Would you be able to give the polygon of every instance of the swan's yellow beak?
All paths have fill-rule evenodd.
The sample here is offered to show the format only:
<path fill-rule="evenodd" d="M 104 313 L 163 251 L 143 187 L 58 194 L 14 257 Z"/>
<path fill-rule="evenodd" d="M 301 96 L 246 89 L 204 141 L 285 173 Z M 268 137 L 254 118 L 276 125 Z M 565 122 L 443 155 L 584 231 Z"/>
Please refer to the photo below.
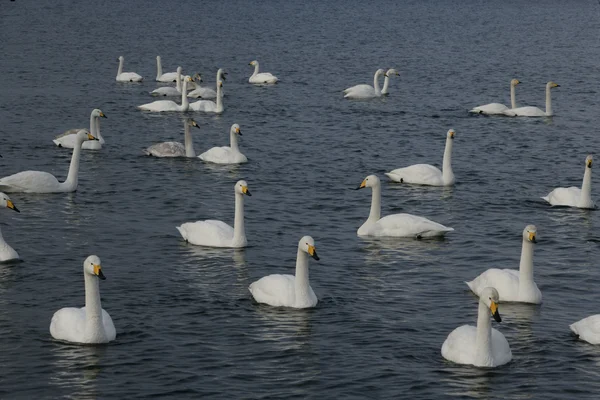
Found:
<path fill-rule="evenodd" d="M 450 131 L 449 134 L 450 134 L 450 138 L 453 139 L 454 139 L 455 133 L 455 131 Z"/>
<path fill-rule="evenodd" d="M 530 242 L 534 243 L 538 243 L 536 241 L 536 233 L 534 232 L 529 232 L 528 237 Z"/>
<path fill-rule="evenodd" d="M 308 245 L 308 251 L 309 255 L 315 259 L 315 260 L 319 260 L 319 258 L 316 252 L 316 250 L 315 246 L 311 245 Z"/>
<path fill-rule="evenodd" d="M 107 279 L 106 278 L 103 273 L 100 265 L 98 264 L 93 264 L 93 271 L 96 276 L 98 276 L 99 279 L 103 280 Z"/>
<path fill-rule="evenodd" d="M 591 159 L 587 161 L 587 166 L 588 168 L 592 168 L 593 159 L 592 161 Z"/>
<path fill-rule="evenodd" d="M 235 129 L 235 133 L 238 134 L 240 134 L 241 136 L 241 131 L 239 127 L 236 127 Z"/>
<path fill-rule="evenodd" d="M 242 186 L 242 193 L 246 195 L 251 196 L 251 194 L 247 186 Z"/>
<path fill-rule="evenodd" d="M 99 140 L 95 137 L 90 133 L 87 134 L 88 140 Z"/>
<path fill-rule="evenodd" d="M 490 307 L 490 309 L 494 318 L 496 321 L 497 322 L 501 322 L 501 318 L 498 311 L 498 305 L 496 302 L 492 301 Z"/>
<path fill-rule="evenodd" d="M 560 87 L 560 85 L 555 83 L 552 83 L 551 87 L 555 88 L 556 87 Z"/>
<path fill-rule="evenodd" d="M 11 209 L 17 212 L 20 212 L 16 207 L 12 201 L 10 200 L 5 201 L 7 202 L 7 208 Z"/>
<path fill-rule="evenodd" d="M 107 118 L 105 114 L 102 112 L 100 112 L 99 116 L 103 118 Z"/>
<path fill-rule="evenodd" d="M 366 187 L 366 179 L 362 181 L 362 182 L 357 189 L 361 189 Z"/>

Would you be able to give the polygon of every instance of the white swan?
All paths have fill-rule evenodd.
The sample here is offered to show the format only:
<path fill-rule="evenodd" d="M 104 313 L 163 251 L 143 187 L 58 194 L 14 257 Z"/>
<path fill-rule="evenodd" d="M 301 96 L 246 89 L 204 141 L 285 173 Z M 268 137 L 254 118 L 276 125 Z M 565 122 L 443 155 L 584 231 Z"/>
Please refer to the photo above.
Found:
<path fill-rule="evenodd" d="M 188 97 L 194 98 L 213 99 L 217 97 L 217 91 L 209 88 L 204 88 L 197 84 L 196 83 L 196 88 L 192 91 L 188 93 Z M 218 91 L 218 81 L 226 81 L 226 73 L 221 68 L 217 70 L 216 81 L 216 88 Z M 221 96 L 223 96 L 223 89 L 221 89 Z M 202 81 L 200 77 L 199 82 Z"/>
<path fill-rule="evenodd" d="M 237 135 L 242 135 L 240 128 L 238 124 L 233 124 L 230 129 L 230 147 L 226 146 L 220 147 L 214 147 L 198 156 L 203 161 L 221 164 L 238 164 L 247 162 L 247 157 L 239 151 Z"/>
<path fill-rule="evenodd" d="M 155 80 L 159 82 L 168 82 L 168 83 L 177 81 L 176 80 L 179 72 L 174 72 L 164 73 L 163 75 L 162 68 L 161 57 L 157 55 L 156 59 L 157 65 L 157 73 L 156 78 Z"/>
<path fill-rule="evenodd" d="M 519 270 L 507 269 L 489 269 L 481 274 L 473 280 L 466 283 L 473 292 L 479 296 L 485 288 L 491 286 L 497 289 L 499 296 L 499 300 L 503 302 L 520 302 L 538 304 L 542 303 L 542 295 L 535 282 L 533 276 L 533 250 L 536 240 L 537 228 L 533 225 L 527 225 L 523 231 L 522 248 Z"/>
<path fill-rule="evenodd" d="M 123 68 L 124 61 L 124 57 L 120 55 L 118 59 L 119 63 L 118 72 L 116 77 L 116 81 L 123 82 L 141 82 L 144 78 L 138 74 L 134 72 L 122 72 Z"/>
<path fill-rule="evenodd" d="M 379 178 L 373 174 L 365 178 L 357 190 L 367 187 L 372 188 L 372 200 L 369 218 L 357 231 L 358 236 L 397 237 L 413 237 L 418 238 L 439 237 L 443 236 L 454 229 L 432 221 L 426 218 L 404 213 L 389 215 L 385 217 L 381 218 L 381 184 Z"/>
<path fill-rule="evenodd" d="M 389 70 L 385 73 L 384 84 L 380 94 L 384 95 L 388 95 L 389 93 L 389 88 L 390 78 L 395 76 L 399 76 L 399 72 L 394 69 L 387 69 Z"/>
<path fill-rule="evenodd" d="M 249 79 L 249 83 L 256 84 L 276 84 L 279 80 L 277 77 L 268 72 L 259 73 L 259 65 L 258 61 L 254 60 L 249 63 L 249 65 L 254 66 L 254 71 Z"/>
<path fill-rule="evenodd" d="M 374 75 L 374 81 L 372 86 L 365 84 L 361 84 L 348 88 L 344 90 L 345 95 L 344 96 L 345 98 L 356 99 L 365 99 L 369 98 L 380 97 L 382 94 L 380 89 L 378 80 L 380 75 L 385 74 L 385 71 L 382 69 L 378 69 Z"/>
<path fill-rule="evenodd" d="M 396 169 L 384 174 L 394 181 L 402 183 L 407 183 L 437 186 L 449 186 L 455 184 L 455 177 L 451 165 L 451 160 L 453 141 L 455 134 L 454 128 L 447 131 L 446 145 L 443 160 L 442 172 L 437 167 L 427 164 L 417 164 L 402 168 Z"/>
<path fill-rule="evenodd" d="M 464 325 L 457 328 L 450 333 L 442 345 L 441 353 L 444 358 L 455 363 L 472 365 L 480 367 L 496 367 L 508 363 L 512 358 L 512 353 L 509 344 L 502 333 L 491 327 L 490 312 L 497 322 L 502 322 L 498 310 L 498 302 L 499 296 L 497 290 L 491 287 L 487 287 L 482 291 L 479 303 L 477 327 L 470 325 Z"/>
<path fill-rule="evenodd" d="M 577 335 L 581 339 L 591 344 L 595 345 L 600 344 L 600 314 L 596 314 L 585 318 L 570 325 L 571 331 Z"/>
<path fill-rule="evenodd" d="M 86 130 L 81 130 L 76 134 L 77 144 L 74 148 L 68 173 L 65 182 L 59 182 L 56 177 L 49 173 L 40 171 L 24 171 L 0 179 L 0 190 L 8 192 L 43 193 L 72 192 L 76 190 L 78 185 L 78 176 L 81 151 L 83 142 L 87 140 L 98 140 Z"/>
<path fill-rule="evenodd" d="M 3 262 L 16 259 L 19 259 L 19 255 L 4 239 L 0 231 L 0 262 Z M 17 212 L 20 212 L 8 196 L 0 191 L 0 207 L 5 207 L 13 210 Z"/>
<path fill-rule="evenodd" d="M 200 128 L 196 121 L 191 118 L 187 118 L 184 122 L 184 144 L 177 142 L 164 142 L 155 144 L 143 150 L 146 155 L 158 157 L 186 157 L 191 158 L 196 157 L 196 154 L 193 145 L 190 127 Z"/>
<path fill-rule="evenodd" d="M 581 188 L 575 187 L 562 187 L 556 188 L 546 196 L 541 198 L 554 206 L 566 206 L 590 209 L 595 208 L 595 204 L 591 197 L 591 176 L 593 160 L 593 156 L 587 155 L 585 162 L 585 170 Z"/>
<path fill-rule="evenodd" d="M 249 286 L 249 290 L 254 298 L 258 303 L 262 303 L 277 307 L 308 308 L 317 306 L 318 300 L 309 282 L 308 255 L 319 261 L 316 251 L 313 238 L 309 236 L 304 236 L 299 240 L 297 255 L 295 276 L 289 275 L 274 274 L 266 276 L 254 282 Z"/>
<path fill-rule="evenodd" d="M 502 114 L 510 108 L 502 104 L 498 103 L 491 103 L 485 105 L 479 106 L 472 109 L 468 112 L 476 113 L 492 115 L 498 114 Z M 518 79 L 512 79 L 510 82 L 510 91 L 511 105 L 511 109 L 516 109 L 515 91 L 515 86 L 521 83 Z"/>
<path fill-rule="evenodd" d="M 83 268 L 85 285 L 85 307 L 79 308 L 70 307 L 61 309 L 55 312 L 52 318 L 50 326 L 50 333 L 55 339 L 70 342 L 86 344 L 95 344 L 106 343 L 115 340 L 116 336 L 116 329 L 110 316 L 101 306 L 101 300 L 99 290 L 99 279 L 103 280 L 106 279 L 102 271 L 100 259 L 94 255 L 87 257 L 83 264 Z"/>
<path fill-rule="evenodd" d="M 551 81 L 546 84 L 546 112 L 536 107 L 529 106 L 510 109 L 503 112 L 505 115 L 512 116 L 537 117 L 541 117 L 554 116 L 551 101 L 551 89 L 557 87 L 561 86 Z"/>
<path fill-rule="evenodd" d="M 210 100 L 200 100 L 189 104 L 189 111 L 198 111 L 216 113 L 220 113 L 224 112 L 223 97 L 221 94 L 223 84 L 221 80 L 217 84 L 217 90 L 216 103 Z"/>
<path fill-rule="evenodd" d="M 177 227 L 178 230 L 184 239 L 192 244 L 213 247 L 227 247 L 236 248 L 245 247 L 247 243 L 244 224 L 244 214 L 243 195 L 251 196 L 247 184 L 243 179 L 236 183 L 234 188 L 235 196 L 235 206 L 234 227 L 218 220 L 209 220 L 185 223 Z"/>
<path fill-rule="evenodd" d="M 187 80 L 184 80 L 182 85 L 181 100 L 181 105 L 171 100 L 159 100 L 149 103 L 141 105 L 136 108 L 146 111 L 159 112 L 184 112 L 189 110 L 189 104 L 187 96 Z"/>
<path fill-rule="evenodd" d="M 82 146 L 83 149 L 98 150 L 106 143 L 100 133 L 100 125 L 99 118 L 107 118 L 105 114 L 99 109 L 93 109 L 90 115 L 90 132 L 97 140 L 85 141 Z M 56 136 L 53 141 L 58 147 L 73 148 L 77 145 L 77 141 L 76 137 L 78 132 L 84 128 L 79 128 L 77 129 L 71 129 L 66 131 L 60 135 Z"/>
<path fill-rule="evenodd" d="M 153 90 L 150 94 L 154 96 L 180 96 L 182 91 L 181 82 L 182 78 L 181 75 L 182 71 L 182 67 L 178 66 L 175 79 L 176 85 L 175 87 L 169 86 L 164 86 Z"/>

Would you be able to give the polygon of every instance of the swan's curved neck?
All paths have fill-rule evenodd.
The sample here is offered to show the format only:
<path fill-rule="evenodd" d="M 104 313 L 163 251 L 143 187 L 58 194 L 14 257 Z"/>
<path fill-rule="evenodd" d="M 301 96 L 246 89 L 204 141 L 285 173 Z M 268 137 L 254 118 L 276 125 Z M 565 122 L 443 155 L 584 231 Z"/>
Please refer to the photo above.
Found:
<path fill-rule="evenodd" d="M 591 199 L 591 177 L 592 169 L 587 167 L 586 165 L 582 184 L 581 191 L 581 195 L 579 201 L 580 202 L 579 207 L 591 208 L 593 203 Z"/>
<path fill-rule="evenodd" d="M 388 92 L 389 85 L 390 79 L 390 77 L 386 75 L 384 79 L 384 82 L 383 87 L 381 91 L 381 94 L 387 94 Z"/>
<path fill-rule="evenodd" d="M 257 75 L 259 72 L 259 64 L 257 61 L 254 66 L 254 71 L 252 75 L 253 76 Z"/>
<path fill-rule="evenodd" d="M 176 90 L 179 92 L 181 92 L 182 88 L 181 85 L 181 75 L 178 69 L 176 76 Z"/>
<path fill-rule="evenodd" d="M 163 75 L 161 62 L 161 58 L 159 57 L 156 58 L 157 62 L 157 74 L 156 78 L 157 80 Z"/>
<path fill-rule="evenodd" d="M 222 89 L 221 85 L 219 83 L 217 86 L 216 109 L 216 111 L 220 113 L 221 112 L 224 110 L 223 102 Z"/>
<path fill-rule="evenodd" d="M 444 184 L 448 185 L 454 183 L 455 177 L 452 170 L 451 161 L 453 143 L 453 139 L 451 137 L 447 137 L 444 155 L 443 158 L 442 177 Z"/>
<path fill-rule="evenodd" d="M 184 81 L 182 85 L 181 94 L 181 103 L 182 111 L 187 111 L 189 107 L 189 104 L 187 96 L 187 81 Z"/>
<path fill-rule="evenodd" d="M 372 199 L 369 217 L 367 222 L 376 222 L 380 219 L 381 211 L 381 186 L 382 185 L 378 184 L 372 187 Z"/>
<path fill-rule="evenodd" d="M 299 299 L 306 298 L 309 293 L 309 273 L 308 262 L 309 262 L 307 253 L 298 248 L 296 265 L 295 276 L 295 293 L 296 301 L 299 301 Z"/>
<path fill-rule="evenodd" d="M 230 146 L 233 152 L 239 152 L 238 141 L 237 135 L 234 130 L 231 130 L 230 135 Z"/>
<path fill-rule="evenodd" d="M 186 156 L 192 158 L 196 156 L 195 150 L 194 149 L 190 125 L 185 120 L 184 125 L 184 140 Z"/>
<path fill-rule="evenodd" d="M 117 75 L 120 75 L 122 73 L 123 67 L 124 59 L 120 58 L 122 59 L 119 59 L 119 64 L 118 71 Z"/>
<path fill-rule="evenodd" d="M 479 302 L 478 316 L 476 332 L 475 353 L 475 365 L 491 365 L 492 361 L 491 338 L 491 323 L 490 312 L 487 306 L 483 303 Z"/>
<path fill-rule="evenodd" d="M 553 114 L 552 106 L 551 101 L 551 89 L 550 85 L 547 85 L 546 90 L 546 115 L 548 116 L 552 116 Z"/>
<path fill-rule="evenodd" d="M 376 94 L 379 95 L 381 94 L 381 92 L 378 79 L 379 77 L 379 72 L 376 72 L 374 76 L 374 81 L 373 86 Z"/>
<path fill-rule="evenodd" d="M 511 83 L 510 88 L 511 107 L 513 109 L 517 108 L 516 107 L 515 87 L 515 85 Z"/>
<path fill-rule="evenodd" d="M 245 242 L 246 239 L 244 221 L 244 203 L 243 194 L 235 192 L 235 208 L 234 225 L 234 229 L 233 242 L 236 243 L 241 241 Z"/>
<path fill-rule="evenodd" d="M 64 189 L 68 191 L 72 191 L 76 190 L 78 183 L 78 173 L 81 153 L 83 141 L 78 140 L 75 145 L 73 151 L 70 165 L 67 177 L 64 183 L 59 184 L 64 187 Z"/>
<path fill-rule="evenodd" d="M 85 286 L 85 313 L 86 317 L 84 337 L 89 337 L 90 335 L 97 336 L 98 332 L 104 332 L 102 317 L 102 312 L 101 301 L 99 291 L 99 283 L 98 278 L 89 274 L 84 272 Z"/>
<path fill-rule="evenodd" d="M 92 135 L 100 140 L 100 130 L 99 117 L 95 116 L 93 112 L 90 116 L 90 132 Z"/>
<path fill-rule="evenodd" d="M 533 271 L 533 256 L 534 244 L 530 242 L 524 238 L 523 240 L 521 256 L 519 270 L 519 292 L 523 291 L 528 292 L 528 290 L 534 282 Z"/>

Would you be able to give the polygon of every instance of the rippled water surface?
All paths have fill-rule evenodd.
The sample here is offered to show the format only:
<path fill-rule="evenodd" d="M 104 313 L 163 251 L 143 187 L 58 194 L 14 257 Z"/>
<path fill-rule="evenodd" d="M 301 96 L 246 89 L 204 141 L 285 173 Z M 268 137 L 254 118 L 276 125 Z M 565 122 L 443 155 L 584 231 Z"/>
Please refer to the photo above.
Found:
<path fill-rule="evenodd" d="M 600 347 L 575 340 L 567 325 L 599 311 L 599 212 L 549 207 L 539 198 L 557 186 L 581 185 L 585 156 L 598 149 L 598 85 L 600 6 L 594 1 L 485 2 L 475 1 L 205 1 L 14 1 L 0 5 L 0 146 L 2 177 L 28 168 L 53 172 L 61 181 L 66 176 L 71 151 L 54 147 L 51 138 L 66 129 L 87 125 L 91 108 L 101 108 L 109 118 L 100 122 L 107 144 L 101 151 L 83 151 L 78 192 L 69 194 L 11 195 L 21 214 L 0 209 L 3 235 L 24 261 L 0 266 L 0 398 L 273 398 L 374 398 L 579 399 L 600 397 Z M 477 302 L 464 283 L 490 267 L 518 268 L 522 229 L 529 223 L 538 226 L 534 276 L 545 298 L 541 306 L 501 304 L 502 323 L 493 325 L 507 337 L 514 355 L 512 362 L 494 370 L 452 364 L 441 357 L 440 348 L 448 333 L 459 325 L 476 322 Z M 196 160 L 146 158 L 140 149 L 158 141 L 183 140 L 181 116 L 142 113 L 134 107 L 152 100 L 147 93 L 155 87 L 155 56 L 161 54 L 165 71 L 201 72 L 211 86 L 218 66 L 227 70 L 225 112 L 219 116 L 193 115 L 202 127 L 194 132 L 196 151 L 227 143 L 229 126 L 237 121 L 242 128 L 241 148 L 251 161 L 238 167 L 215 167 Z M 101 283 L 102 305 L 111 314 L 117 329 L 117 341 L 105 346 L 73 346 L 54 341 L 48 331 L 51 315 L 60 307 L 84 305 L 82 262 L 88 254 L 99 254 L 107 280 Z M 408 211 L 456 228 L 445 240 L 369 241 L 355 236 L 369 212 L 370 191 L 350 191 L 373 172 L 383 180 L 383 215 Z M 270 273 L 293 273 L 298 239 L 308 234 L 314 237 L 321 261 L 311 261 L 311 282 L 320 303 L 311 310 L 275 309 L 252 302 L 248 284 Z M 214 217 L 233 223 L 233 183 L 246 178 L 253 196 L 246 199 L 246 230 L 250 246 L 242 250 L 208 249 L 185 244 L 174 227 L 183 222 Z M 451 188 L 414 187 L 389 183 L 382 172 L 419 162 L 440 165 L 447 129 L 457 130 L 452 161 L 458 184 Z M 544 107 L 544 84 L 551 79 L 562 86 L 553 91 L 554 119 L 514 119 L 468 115 L 468 108 L 494 101 L 508 103 L 509 79 L 518 77 L 517 103 Z M 372 101 L 343 100 L 342 88 L 371 81 L 377 67 L 399 69 L 389 97 Z M 282 80 L 276 87 L 254 87 L 247 83 L 253 58 Z M 118 84 L 115 79 L 118 55 L 125 55 L 125 69 L 145 76 L 142 84 Z"/>

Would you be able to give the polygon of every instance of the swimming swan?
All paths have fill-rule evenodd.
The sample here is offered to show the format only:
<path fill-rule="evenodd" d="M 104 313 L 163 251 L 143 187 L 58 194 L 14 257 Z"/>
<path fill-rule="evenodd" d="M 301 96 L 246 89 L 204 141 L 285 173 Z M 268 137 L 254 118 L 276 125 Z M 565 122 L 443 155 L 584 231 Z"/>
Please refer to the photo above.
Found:
<path fill-rule="evenodd" d="M 94 344 L 107 343 L 116 339 L 116 329 L 110 316 L 101 306 L 101 300 L 99 290 L 99 280 L 104 280 L 106 279 L 102 271 L 100 259 L 94 255 L 87 257 L 83 264 L 83 268 L 85 285 L 85 306 L 81 308 L 72 308 L 74 307 L 63 308 L 55 312 L 52 318 L 50 326 L 50 332 L 54 339 L 70 342 L 86 344 Z"/>
<path fill-rule="evenodd" d="M 141 82 L 143 79 L 143 77 L 136 73 L 132 72 L 122 72 L 123 68 L 124 58 L 123 56 L 119 56 L 118 60 L 119 62 L 118 72 L 116 77 L 116 81 L 123 82 Z"/>
<path fill-rule="evenodd" d="M 67 177 L 64 183 L 59 182 L 56 177 L 49 173 L 40 171 L 24 171 L 0 179 L 0 190 L 7 192 L 42 193 L 71 192 L 76 191 L 78 184 L 78 177 L 80 157 L 83 143 L 87 140 L 98 140 L 86 130 L 80 130 L 76 136 L 77 143 L 73 151 L 70 165 Z"/>
<path fill-rule="evenodd" d="M 369 218 L 357 231 L 358 236 L 395 237 L 412 237 L 419 238 L 439 237 L 443 236 L 454 229 L 432 221 L 426 218 L 404 213 L 389 215 L 385 217 L 381 218 L 381 186 L 379 178 L 373 174 L 365 178 L 357 190 L 367 187 L 372 188 L 372 200 Z"/>
<path fill-rule="evenodd" d="M 447 131 L 446 145 L 443 160 L 442 172 L 437 167 L 427 164 L 417 164 L 402 168 L 395 169 L 388 173 L 385 173 L 390 179 L 396 182 L 438 186 L 449 186 L 455 184 L 455 177 L 451 165 L 451 160 L 453 141 L 455 134 L 454 128 Z"/>
<path fill-rule="evenodd" d="M 226 146 L 220 147 L 214 147 L 198 156 L 203 161 L 221 164 L 238 164 L 247 162 L 247 157 L 239 151 L 237 135 L 242 135 L 240 128 L 238 124 L 233 124 L 230 129 L 230 147 Z"/>
<path fill-rule="evenodd" d="M 197 84 L 195 89 L 189 93 L 188 92 L 188 97 L 195 98 L 212 99 L 216 98 L 218 89 L 218 81 L 226 81 L 226 73 L 221 68 L 217 70 L 216 81 L 216 90 L 208 88 L 204 88 Z M 223 96 L 223 91 L 221 88 L 221 96 Z M 201 78 L 198 80 L 201 82 Z"/>
<path fill-rule="evenodd" d="M 479 106 L 472 109 L 468 112 L 476 113 L 492 115 L 502 114 L 510 108 L 502 104 L 498 103 L 491 103 L 485 105 Z M 516 109 L 515 91 L 515 86 L 521 83 L 518 79 L 512 79 L 510 82 L 510 91 L 511 105 L 511 109 Z"/>
<path fill-rule="evenodd" d="M 382 69 L 378 69 L 374 75 L 374 81 L 372 86 L 365 84 L 361 84 L 348 88 L 344 90 L 345 95 L 344 96 L 345 98 L 356 99 L 364 99 L 378 97 L 382 96 L 382 93 L 380 89 L 378 80 L 380 75 L 385 74 L 385 71 Z"/>
<path fill-rule="evenodd" d="M 256 84 L 274 84 L 278 82 L 278 78 L 270 73 L 267 72 L 259 73 L 259 65 L 258 61 L 254 60 L 249 63 L 249 65 L 254 66 L 254 71 L 249 79 L 249 83 Z"/>
<path fill-rule="evenodd" d="M 577 335 L 582 340 L 595 345 L 600 344 L 600 314 L 596 314 L 585 318 L 570 325 L 571 331 Z"/>
<path fill-rule="evenodd" d="M 0 262 L 3 262 L 16 259 L 19 259 L 19 255 L 4 239 L 0 231 Z M 0 191 L 0 207 L 5 207 L 13 210 L 17 212 L 20 212 L 8 196 Z"/>
<path fill-rule="evenodd" d="M 509 116 L 539 117 L 553 116 L 552 104 L 551 103 L 551 89 L 557 87 L 561 86 L 553 82 L 548 82 L 546 86 L 546 110 L 545 112 L 539 108 L 530 106 L 517 108 L 514 108 L 510 110 L 506 110 L 502 113 Z"/>
<path fill-rule="evenodd" d="M 502 333 L 491 327 L 490 311 L 496 322 L 502 322 L 498 310 L 498 302 L 499 296 L 497 290 L 491 287 L 487 287 L 482 291 L 479 303 L 477 327 L 470 325 L 464 325 L 457 328 L 450 333 L 442 345 L 441 353 L 444 358 L 455 363 L 473 365 L 479 367 L 496 367 L 508 363 L 512 358 L 512 353 L 508 342 Z"/>
<path fill-rule="evenodd" d="M 556 188 L 546 196 L 541 198 L 554 206 L 566 206 L 589 209 L 595 208 L 595 204 L 591 198 L 591 176 L 593 160 L 593 156 L 587 155 L 585 162 L 585 170 L 581 188 L 575 187 L 562 187 Z"/>
<path fill-rule="evenodd" d="M 186 157 L 190 158 L 197 157 L 194 150 L 190 128 L 192 126 L 198 128 L 200 128 L 196 121 L 191 118 L 187 118 L 184 122 L 184 144 L 177 142 L 164 142 L 153 145 L 143 150 L 146 155 L 158 157 Z"/>
<path fill-rule="evenodd" d="M 198 111 L 216 113 L 220 113 L 224 112 L 223 97 L 221 94 L 223 84 L 221 80 L 217 84 L 217 90 L 216 103 L 210 100 L 200 100 L 189 104 L 189 111 Z"/>
<path fill-rule="evenodd" d="M 277 307 L 307 308 L 317 306 L 318 300 L 309 282 L 308 255 L 319 261 L 316 251 L 313 238 L 309 236 L 303 236 L 298 245 L 295 276 L 291 275 L 272 274 L 264 277 L 250 284 L 249 289 L 253 297 L 258 303 L 262 303 Z"/>
<path fill-rule="evenodd" d="M 83 149 L 97 150 L 101 149 L 105 141 L 100 133 L 100 125 L 99 118 L 107 118 L 105 114 L 99 109 L 93 109 L 90 115 L 90 132 L 97 140 L 85 141 L 82 145 Z M 53 142 L 59 147 L 69 148 L 73 148 L 77 145 L 76 134 L 84 128 L 77 128 L 68 130 L 54 138 Z"/>
<path fill-rule="evenodd" d="M 533 252 L 536 241 L 537 230 L 534 225 L 527 225 L 523 231 L 522 240 L 522 249 L 519 270 L 509 269 L 489 269 L 481 274 L 473 280 L 466 283 L 473 292 L 479 296 L 486 287 L 493 286 L 499 292 L 499 301 L 504 302 L 520 302 L 538 304 L 542 303 L 542 295 L 535 282 L 533 276 Z"/>
<path fill-rule="evenodd" d="M 184 81 L 182 85 L 181 100 L 181 105 L 171 100 L 159 100 L 149 103 L 138 106 L 137 108 L 141 110 L 155 112 L 184 112 L 189 110 L 189 104 L 187 96 L 187 80 Z"/>
<path fill-rule="evenodd" d="M 244 203 L 243 195 L 251 196 L 246 181 L 241 180 L 236 183 L 234 188 L 235 196 L 235 206 L 234 227 L 218 220 L 209 220 L 185 223 L 177 227 L 178 230 L 184 239 L 192 244 L 213 247 L 225 247 L 238 248 L 245 247 L 247 243 L 244 226 Z"/>
<path fill-rule="evenodd" d="M 389 70 L 385 73 L 384 84 L 380 94 L 384 95 L 388 95 L 389 93 L 389 88 L 390 78 L 395 76 L 399 76 L 399 72 L 394 69 L 387 69 Z"/>
<path fill-rule="evenodd" d="M 156 59 L 157 65 L 157 73 L 156 78 L 155 80 L 159 82 L 176 82 L 178 72 L 174 72 L 164 73 L 163 75 L 162 68 L 161 57 L 157 55 Z"/>
<path fill-rule="evenodd" d="M 175 79 L 176 85 L 175 87 L 169 86 L 164 86 L 153 90 L 150 94 L 154 96 L 181 96 L 181 82 L 182 78 L 181 75 L 182 71 L 182 67 L 178 66 Z"/>

